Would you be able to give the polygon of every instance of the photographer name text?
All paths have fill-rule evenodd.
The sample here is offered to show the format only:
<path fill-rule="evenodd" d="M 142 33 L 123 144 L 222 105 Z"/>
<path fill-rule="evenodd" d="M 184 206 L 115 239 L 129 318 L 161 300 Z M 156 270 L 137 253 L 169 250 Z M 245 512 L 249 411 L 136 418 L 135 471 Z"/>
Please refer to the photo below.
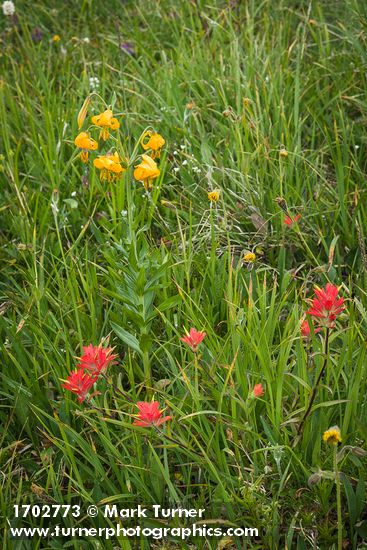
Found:
<path fill-rule="evenodd" d="M 105 505 L 103 509 L 103 515 L 107 518 L 121 518 L 125 519 L 136 518 L 149 518 L 153 517 L 156 518 L 202 518 L 205 511 L 205 509 L 196 509 L 174 508 L 165 508 L 160 505 L 152 505 L 150 509 L 146 508 L 139 504 L 136 508 L 120 508 L 116 505 Z"/>

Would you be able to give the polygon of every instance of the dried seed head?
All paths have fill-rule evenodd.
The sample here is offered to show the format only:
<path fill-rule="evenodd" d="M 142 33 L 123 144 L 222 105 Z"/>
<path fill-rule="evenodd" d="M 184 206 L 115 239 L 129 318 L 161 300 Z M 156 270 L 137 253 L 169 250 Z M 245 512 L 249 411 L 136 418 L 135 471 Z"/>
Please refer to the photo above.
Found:
<path fill-rule="evenodd" d="M 288 212 L 288 208 L 286 200 L 282 197 L 277 197 L 275 200 L 275 201 L 282 210 L 287 213 Z"/>

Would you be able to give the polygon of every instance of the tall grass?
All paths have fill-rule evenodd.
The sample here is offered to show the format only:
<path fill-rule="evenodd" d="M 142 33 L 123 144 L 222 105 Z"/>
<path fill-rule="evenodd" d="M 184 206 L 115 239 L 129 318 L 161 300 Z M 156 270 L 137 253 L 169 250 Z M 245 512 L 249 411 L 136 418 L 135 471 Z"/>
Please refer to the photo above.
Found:
<path fill-rule="evenodd" d="M 337 548 L 337 522 L 332 451 L 321 441 L 324 430 L 339 424 L 345 448 L 340 459 L 344 545 L 349 548 L 361 548 L 366 538 L 364 452 L 366 437 L 366 336 L 367 320 L 365 236 L 366 13 L 363 3 L 289 2 L 152 2 L 122 2 L 42 5 L 16 2 L 18 21 L 2 19 L 2 75 L 0 94 L 1 148 L 1 228 L 0 351 L 2 362 L 0 401 L 2 490 L 0 494 L 4 548 L 43 548 L 46 542 L 9 540 L 9 523 L 14 503 L 46 502 L 96 504 L 160 503 L 207 509 L 207 519 L 259 528 L 260 539 L 221 541 L 235 548 Z M 150 194 L 127 173 L 119 183 L 101 183 L 92 166 L 82 167 L 72 143 L 77 132 L 76 116 L 90 89 L 89 77 L 99 77 L 99 93 L 121 118 L 117 147 L 134 161 L 134 149 L 144 129 L 153 125 L 167 141 L 160 163 L 161 175 Z M 326 372 L 301 437 L 296 434 L 323 362 L 324 332 L 302 340 L 299 327 L 314 285 L 329 282 L 340 285 L 347 307 L 331 336 Z M 106 337 L 120 357 L 98 384 L 99 395 L 81 405 L 61 387 L 85 344 L 97 344 Z M 169 409 L 173 420 L 161 431 L 132 428 L 133 402 L 154 398 Z M 208 333 L 197 357 L 179 339 L 190 326 Z M 100 541 L 92 540 L 49 541 L 47 548 L 102 548 Z M 286 227 L 280 199 L 285 199 L 289 213 L 303 216 L 297 226 Z M 124 539 L 103 542 L 103 548 L 134 548 L 135 542 Z M 84 517 L 79 522 L 63 518 L 64 525 L 100 526 L 100 520 Z M 217 548 L 218 541 L 197 539 L 194 548 Z M 250 393 L 256 383 L 263 383 L 264 397 L 252 400 Z M 210 205 L 206 192 L 220 188 L 220 202 Z M 94 95 L 90 115 L 103 110 L 103 102 Z M 41 42 L 35 42 L 31 35 L 37 25 L 44 33 Z M 244 252 L 255 252 L 255 264 L 243 262 Z M 188 543 L 168 542 L 174 547 L 190 548 Z M 155 547 L 147 540 L 139 542 L 141 548 Z"/>

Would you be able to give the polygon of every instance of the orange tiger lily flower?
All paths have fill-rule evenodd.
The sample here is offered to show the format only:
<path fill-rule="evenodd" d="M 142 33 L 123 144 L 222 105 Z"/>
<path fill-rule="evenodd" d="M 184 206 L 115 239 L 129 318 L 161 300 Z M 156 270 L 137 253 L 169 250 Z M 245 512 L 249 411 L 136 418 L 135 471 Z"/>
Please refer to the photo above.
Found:
<path fill-rule="evenodd" d="M 151 149 L 151 158 L 160 158 L 161 148 L 165 145 L 165 141 L 163 137 L 159 134 L 155 132 L 150 131 L 146 131 L 141 140 L 141 144 L 145 151 L 146 150 Z"/>
<path fill-rule="evenodd" d="M 107 141 L 109 134 L 109 129 L 114 130 L 118 129 L 120 125 L 117 119 L 113 117 L 113 112 L 109 108 L 102 113 L 98 115 L 93 116 L 91 120 L 93 124 L 102 128 L 100 134 L 100 138 Z"/>
<path fill-rule="evenodd" d="M 139 181 L 142 181 L 146 189 L 150 189 L 152 186 L 152 180 L 156 179 L 160 175 L 160 171 L 156 163 L 149 155 L 143 154 L 141 163 L 135 167 L 134 174 L 134 178 Z"/>
<path fill-rule="evenodd" d="M 119 178 L 126 169 L 121 165 L 121 161 L 118 154 L 116 153 L 110 155 L 100 156 L 94 159 L 93 163 L 96 168 L 100 170 L 100 180 L 103 181 L 108 180 L 109 182 L 114 181 Z"/>
<path fill-rule="evenodd" d="M 88 150 L 98 150 L 98 143 L 92 138 L 91 138 L 87 132 L 80 132 L 74 141 L 74 144 L 82 150 L 81 154 L 81 158 L 82 162 L 87 163 L 88 161 Z"/>

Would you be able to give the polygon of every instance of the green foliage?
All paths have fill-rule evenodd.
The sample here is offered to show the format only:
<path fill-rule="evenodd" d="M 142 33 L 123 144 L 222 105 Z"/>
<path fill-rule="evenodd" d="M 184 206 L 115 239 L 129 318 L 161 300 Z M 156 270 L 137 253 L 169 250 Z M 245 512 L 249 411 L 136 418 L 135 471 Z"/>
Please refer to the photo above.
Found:
<path fill-rule="evenodd" d="M 237 541 L 198 539 L 190 543 L 141 541 L 140 548 L 337 548 L 337 516 L 332 451 L 322 440 L 322 433 L 332 425 L 340 426 L 343 440 L 339 463 L 345 547 L 359 549 L 365 542 L 367 402 L 366 359 L 367 302 L 366 206 L 366 8 L 356 0 L 340 3 L 195 1 L 53 2 L 53 7 L 16 1 L 17 20 L 1 17 L 0 148 L 0 257 L 2 268 L 0 283 L 0 411 L 1 529 L 5 532 L 3 548 L 46 548 L 46 541 L 10 541 L 8 520 L 14 503 L 127 504 L 139 502 L 207 509 L 205 519 L 259 529 L 260 538 Z M 82 165 L 74 145 L 79 108 L 92 89 L 91 77 L 99 79 L 98 95 L 93 95 L 87 119 L 111 104 L 122 125 L 102 150 L 116 149 L 131 165 L 120 181 L 100 182 L 92 164 Z M 347 305 L 330 337 L 330 359 L 301 438 L 296 433 L 323 363 L 324 331 L 302 340 L 299 330 L 314 283 L 322 286 L 328 281 L 340 286 Z M 85 346 L 103 341 L 114 347 L 119 359 L 98 382 L 98 394 L 81 404 L 61 386 Z M 132 178 L 132 170 L 142 152 L 138 140 L 147 127 L 154 127 L 167 141 L 159 163 L 161 173 L 150 192 Z M 132 426 L 137 401 L 157 399 L 173 420 L 156 430 Z M 49 540 L 47 548 L 102 548 L 96 539 Z M 179 339 L 192 327 L 207 333 L 196 355 Z M 135 540 L 103 540 L 103 548 L 134 548 Z M 285 199 L 288 213 L 303 216 L 292 228 L 283 223 Z M 220 202 L 209 205 L 207 191 L 221 189 Z M 83 517 L 82 527 L 103 525 L 101 518 Z M 262 398 L 252 398 L 252 388 L 260 382 L 266 391 Z M 41 521 L 26 519 L 11 524 L 41 526 Z M 255 263 L 243 262 L 247 251 L 256 253 Z M 80 525 L 71 518 L 61 518 L 64 527 Z M 35 41 L 35 27 L 43 37 Z"/>

